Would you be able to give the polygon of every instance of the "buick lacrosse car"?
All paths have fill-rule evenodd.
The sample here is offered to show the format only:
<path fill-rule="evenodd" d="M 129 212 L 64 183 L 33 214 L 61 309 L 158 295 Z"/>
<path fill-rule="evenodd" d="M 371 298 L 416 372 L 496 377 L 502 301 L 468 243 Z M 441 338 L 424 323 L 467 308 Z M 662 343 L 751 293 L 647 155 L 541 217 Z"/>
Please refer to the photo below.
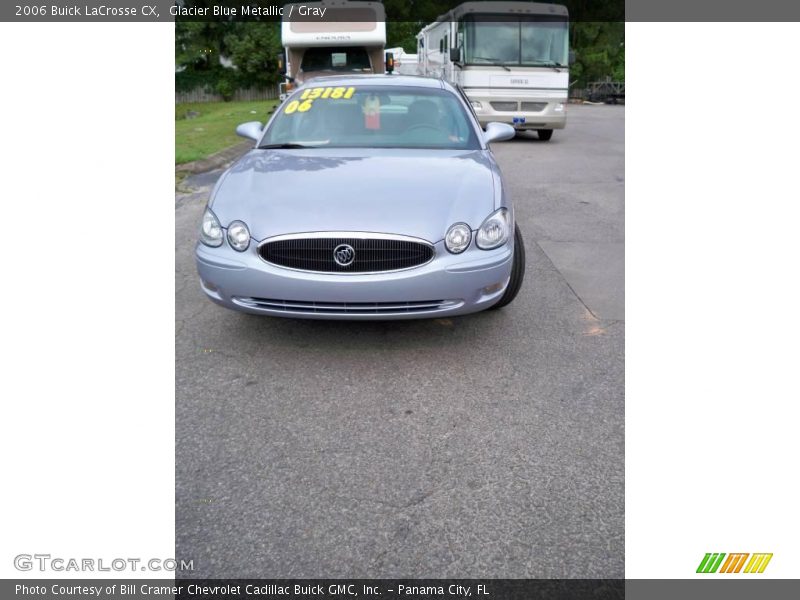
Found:
<path fill-rule="evenodd" d="M 223 174 L 212 191 L 202 222 L 195 256 L 203 290 L 210 299 L 227 308 L 254 314 L 316 319 L 404 319 L 461 315 L 508 305 L 519 292 L 525 270 L 525 253 L 513 208 L 488 143 L 514 137 L 512 126 L 490 122 L 483 131 L 461 91 L 438 79 L 415 77 L 363 76 L 319 77 L 294 92 L 278 107 L 266 127 L 256 121 L 238 126 L 237 133 L 254 140 L 254 147 Z"/>

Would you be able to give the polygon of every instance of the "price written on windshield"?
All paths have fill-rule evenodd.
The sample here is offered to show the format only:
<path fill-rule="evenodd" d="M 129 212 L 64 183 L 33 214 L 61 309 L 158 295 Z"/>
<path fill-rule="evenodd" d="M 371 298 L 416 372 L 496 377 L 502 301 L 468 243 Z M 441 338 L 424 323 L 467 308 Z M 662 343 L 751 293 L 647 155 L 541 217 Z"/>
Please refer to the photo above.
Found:
<path fill-rule="evenodd" d="M 324 88 L 318 87 L 316 88 L 309 88 L 302 93 L 299 100 L 294 100 L 288 103 L 283 112 L 286 114 L 292 114 L 296 112 L 305 112 L 311 109 L 314 100 L 319 99 L 351 99 L 357 89 L 354 87 L 326 87 Z"/>

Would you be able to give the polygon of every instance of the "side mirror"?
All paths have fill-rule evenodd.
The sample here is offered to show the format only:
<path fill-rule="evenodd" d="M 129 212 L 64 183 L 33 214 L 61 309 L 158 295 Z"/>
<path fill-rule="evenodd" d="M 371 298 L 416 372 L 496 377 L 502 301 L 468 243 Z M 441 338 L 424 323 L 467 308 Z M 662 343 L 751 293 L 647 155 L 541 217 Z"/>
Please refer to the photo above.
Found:
<path fill-rule="evenodd" d="M 285 53 L 281 52 L 276 55 L 276 59 L 278 71 L 281 75 L 286 75 L 286 63 L 284 54 Z"/>
<path fill-rule="evenodd" d="M 262 123 L 257 121 L 251 121 L 238 125 L 236 129 L 236 134 L 242 137 L 258 141 L 260 138 L 262 133 L 263 127 Z"/>
<path fill-rule="evenodd" d="M 394 60 L 394 56 L 392 52 L 387 52 L 385 55 L 385 70 L 387 74 L 391 74 L 394 70 L 395 63 Z"/>
<path fill-rule="evenodd" d="M 576 54 L 574 50 L 569 50 L 568 57 L 568 63 L 571 67 L 576 61 Z"/>
<path fill-rule="evenodd" d="M 491 122 L 486 125 L 484 136 L 484 139 L 487 144 L 494 142 L 505 141 L 514 138 L 516 133 L 514 128 L 510 125 L 506 123 L 495 122 Z"/>
<path fill-rule="evenodd" d="M 460 47 L 456 47 L 454 48 L 450 48 L 450 61 L 456 63 L 461 62 L 461 49 Z"/>

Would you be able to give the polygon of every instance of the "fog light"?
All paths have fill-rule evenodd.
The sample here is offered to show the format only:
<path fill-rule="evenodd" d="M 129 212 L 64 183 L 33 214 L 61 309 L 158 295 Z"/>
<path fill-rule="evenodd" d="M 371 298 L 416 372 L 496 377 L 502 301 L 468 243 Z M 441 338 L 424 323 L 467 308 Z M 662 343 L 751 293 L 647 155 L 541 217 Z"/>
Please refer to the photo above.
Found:
<path fill-rule="evenodd" d="M 478 109 L 478 110 L 482 109 L 482 105 L 481 102 L 477 101 L 471 101 L 470 103 L 474 109 Z"/>
<path fill-rule="evenodd" d="M 564 104 L 562 103 L 557 103 L 554 108 L 554 112 L 563 112 L 564 110 Z"/>

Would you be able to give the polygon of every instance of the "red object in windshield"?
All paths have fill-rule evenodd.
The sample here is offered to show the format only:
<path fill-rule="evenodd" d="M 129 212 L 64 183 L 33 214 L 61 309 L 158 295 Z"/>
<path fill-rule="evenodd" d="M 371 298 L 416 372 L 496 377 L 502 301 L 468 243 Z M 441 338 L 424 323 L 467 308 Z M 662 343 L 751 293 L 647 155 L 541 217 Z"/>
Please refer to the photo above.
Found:
<path fill-rule="evenodd" d="M 376 96 L 370 96 L 364 101 L 363 111 L 365 120 L 364 121 L 364 125 L 366 129 L 371 129 L 373 130 L 380 129 L 380 99 Z"/>

